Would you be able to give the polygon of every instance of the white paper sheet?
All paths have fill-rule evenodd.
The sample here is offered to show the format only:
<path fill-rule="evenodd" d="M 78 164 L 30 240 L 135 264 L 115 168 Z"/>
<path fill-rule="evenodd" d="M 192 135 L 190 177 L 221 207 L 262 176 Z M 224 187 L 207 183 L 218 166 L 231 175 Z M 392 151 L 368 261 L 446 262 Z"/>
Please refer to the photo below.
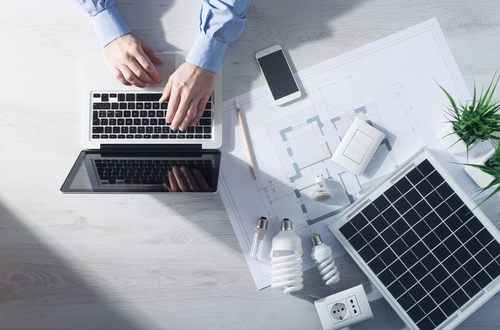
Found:
<path fill-rule="evenodd" d="M 272 238 L 279 232 L 281 221 L 286 217 L 292 221 L 294 232 L 301 236 L 304 250 L 304 270 L 316 266 L 310 257 L 311 245 L 308 238 L 312 232 L 320 234 L 324 242 L 331 246 L 336 258 L 346 252 L 325 226 L 333 217 L 354 202 L 361 194 L 423 146 L 427 146 L 467 192 L 477 188 L 460 166 L 450 162 L 456 161 L 463 162 L 465 154 L 455 158 L 449 154 L 435 136 L 442 128 L 446 120 L 443 110 L 449 101 L 436 83 L 441 85 L 455 98 L 465 101 L 470 99 L 470 95 L 436 18 L 420 24 L 299 72 L 296 76 L 305 96 L 293 103 L 280 107 L 274 105 L 267 87 L 259 88 L 224 102 L 224 142 L 219 190 L 224 204 L 258 289 L 271 285 L 270 251 Z M 355 117 L 367 121 L 387 135 L 363 174 L 359 178 L 330 160 L 331 156 Z M 261 215 L 268 218 L 269 226 L 264 260 L 257 262 L 248 257 L 256 224 Z M 253 177 L 235 107 L 235 100 L 239 101 L 249 134 L 249 138 L 256 161 L 257 181 Z M 324 203 L 313 201 L 311 197 L 316 176 L 321 174 L 327 179 L 327 185 L 334 190 L 334 198 Z M 481 147 L 470 153 L 469 158 L 482 151 Z M 343 275 L 339 268 L 341 280 Z"/>

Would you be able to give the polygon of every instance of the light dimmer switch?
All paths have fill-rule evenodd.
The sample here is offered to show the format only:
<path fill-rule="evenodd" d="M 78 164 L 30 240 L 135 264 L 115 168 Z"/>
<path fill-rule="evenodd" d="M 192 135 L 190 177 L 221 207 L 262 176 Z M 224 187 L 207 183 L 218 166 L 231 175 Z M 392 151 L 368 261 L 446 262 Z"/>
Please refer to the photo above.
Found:
<path fill-rule="evenodd" d="M 383 133 L 356 117 L 353 123 L 344 137 L 341 143 L 332 157 L 332 160 L 360 177 L 373 156 L 380 143 L 385 136 Z"/>

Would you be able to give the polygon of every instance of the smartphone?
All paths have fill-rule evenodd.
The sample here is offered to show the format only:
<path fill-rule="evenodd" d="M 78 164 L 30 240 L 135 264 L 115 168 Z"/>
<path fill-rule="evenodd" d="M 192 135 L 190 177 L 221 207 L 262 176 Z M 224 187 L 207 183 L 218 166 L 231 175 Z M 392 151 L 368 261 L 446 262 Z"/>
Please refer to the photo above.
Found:
<path fill-rule="evenodd" d="M 260 69 L 265 79 L 276 105 L 280 106 L 293 100 L 300 98 L 302 94 L 283 51 L 282 47 L 278 44 L 277 44 L 260 51 L 255 54 L 256 59 Z"/>

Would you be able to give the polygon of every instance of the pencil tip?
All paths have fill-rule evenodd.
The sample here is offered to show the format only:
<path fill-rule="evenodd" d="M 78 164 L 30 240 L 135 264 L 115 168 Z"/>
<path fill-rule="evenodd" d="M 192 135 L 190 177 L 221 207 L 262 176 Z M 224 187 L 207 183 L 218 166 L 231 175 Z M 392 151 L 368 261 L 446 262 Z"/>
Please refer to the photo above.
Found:
<path fill-rule="evenodd" d="M 238 109 L 239 107 L 239 103 L 236 99 L 235 101 L 235 104 Z"/>

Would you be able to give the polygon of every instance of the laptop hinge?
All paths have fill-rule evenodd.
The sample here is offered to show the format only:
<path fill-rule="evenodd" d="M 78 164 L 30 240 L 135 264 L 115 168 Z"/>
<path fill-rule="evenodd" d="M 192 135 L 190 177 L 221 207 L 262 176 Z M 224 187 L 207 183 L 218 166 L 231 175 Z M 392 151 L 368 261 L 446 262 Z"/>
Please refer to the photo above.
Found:
<path fill-rule="evenodd" d="M 170 151 L 197 152 L 202 151 L 202 145 L 200 144 L 164 145 L 152 144 L 130 145 L 132 144 L 104 144 L 99 148 L 103 151 L 111 151 L 122 152 L 126 151 L 135 152 L 160 151 Z"/>

